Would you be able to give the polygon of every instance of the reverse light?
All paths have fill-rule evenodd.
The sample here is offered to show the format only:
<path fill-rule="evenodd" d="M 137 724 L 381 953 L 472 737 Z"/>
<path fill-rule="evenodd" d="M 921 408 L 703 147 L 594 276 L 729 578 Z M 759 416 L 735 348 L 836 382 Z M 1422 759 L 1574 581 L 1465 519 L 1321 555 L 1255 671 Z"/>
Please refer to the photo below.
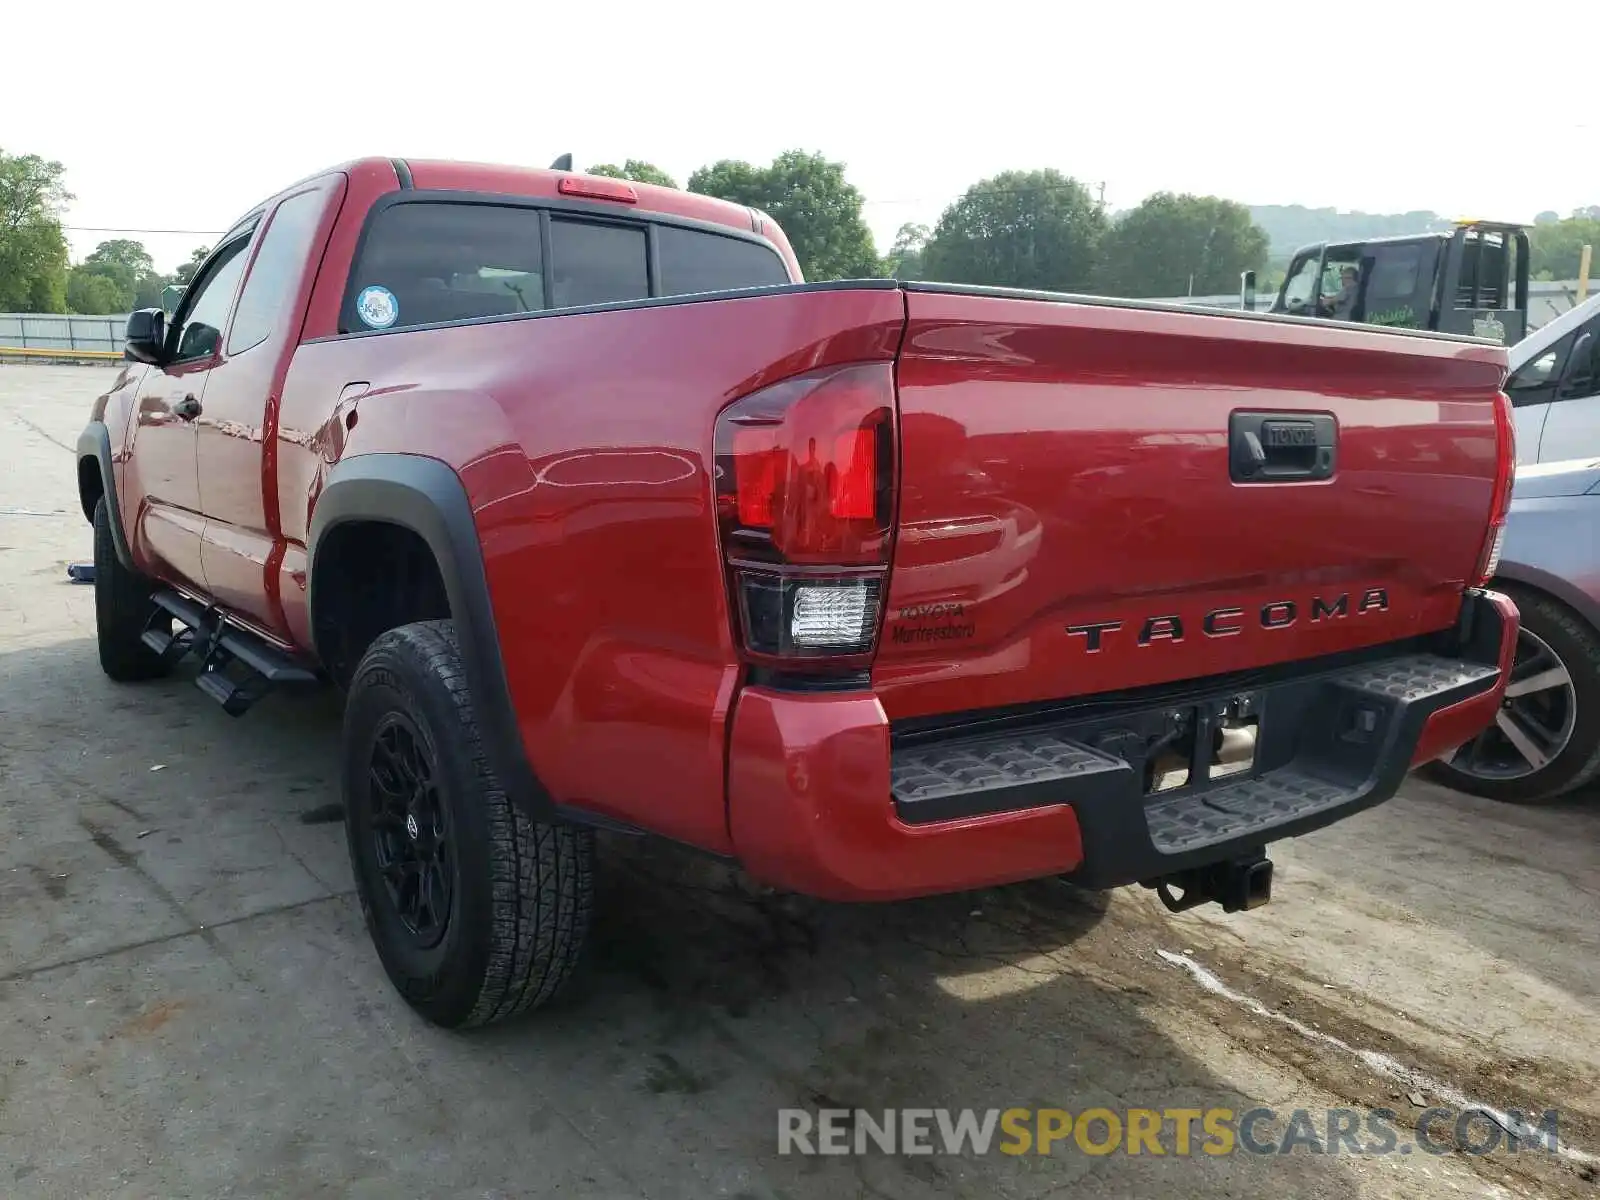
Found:
<path fill-rule="evenodd" d="M 895 467 L 894 383 L 890 363 L 871 363 L 824 369 L 791 378 L 734 403 L 718 416 L 715 435 L 718 515 L 731 592 L 745 654 L 754 661 L 815 670 L 855 670 L 869 659 L 877 638 L 891 541 Z"/>
<path fill-rule="evenodd" d="M 558 192 L 562 195 L 627 203 L 637 203 L 638 197 L 636 189 L 629 183 L 604 177 L 590 176 L 564 176 L 558 183 Z"/>
<path fill-rule="evenodd" d="M 747 650 L 754 654 L 776 658 L 865 653 L 870 650 L 875 639 L 881 579 L 875 577 L 801 582 L 771 572 L 736 570 L 737 589 Z"/>
<path fill-rule="evenodd" d="M 1507 394 L 1502 391 L 1495 396 L 1496 464 L 1490 512 L 1491 522 L 1483 544 L 1474 585 L 1483 587 L 1497 574 L 1503 546 L 1514 481 L 1516 460 L 1514 415 L 1511 402 Z"/>

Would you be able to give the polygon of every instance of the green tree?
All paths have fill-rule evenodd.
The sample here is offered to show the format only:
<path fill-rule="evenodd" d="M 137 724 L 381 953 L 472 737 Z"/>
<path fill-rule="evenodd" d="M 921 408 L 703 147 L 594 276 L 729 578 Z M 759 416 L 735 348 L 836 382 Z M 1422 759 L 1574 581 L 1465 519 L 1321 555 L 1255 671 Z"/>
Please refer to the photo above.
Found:
<path fill-rule="evenodd" d="M 210 253 L 210 248 L 203 246 L 197 248 L 193 251 L 189 260 L 178 267 L 170 281 L 181 286 L 187 287 L 196 272 Z"/>
<path fill-rule="evenodd" d="M 83 314 L 112 314 L 127 313 L 133 306 L 134 293 L 131 286 L 125 286 L 112 277 L 80 265 L 69 270 L 66 287 L 66 307 L 69 312 Z"/>
<path fill-rule="evenodd" d="M 64 168 L 59 162 L 48 161 L 36 155 L 9 155 L 0 149 L 0 311 L 61 312 L 65 308 L 68 254 L 59 214 L 72 197 L 63 184 Z"/>
<path fill-rule="evenodd" d="M 587 174 L 607 177 L 671 188 L 677 188 L 679 184 L 666 172 L 648 161 L 629 158 L 620 167 L 610 163 L 597 164 L 586 169 Z"/>
<path fill-rule="evenodd" d="M 153 271 L 150 274 L 141 276 L 137 282 L 132 308 L 137 309 L 162 307 L 162 294 L 170 279 Z"/>
<path fill-rule="evenodd" d="M 923 278 L 923 257 L 932 232 L 926 224 L 906 223 L 901 226 L 890 250 L 883 263 L 883 273 L 888 277 L 905 280 L 915 280 Z"/>
<path fill-rule="evenodd" d="M 926 278 L 946 281 L 1057 290 L 1086 290 L 1092 283 L 1099 243 L 1106 229 L 1106 219 L 1099 205 L 1081 183 L 1052 169 L 1032 171 L 1008 171 L 975 184 L 943 212 L 924 251 L 922 268 Z"/>
<path fill-rule="evenodd" d="M 1548 280 L 1574 279 L 1578 274 L 1582 245 L 1593 245 L 1595 254 L 1600 255 L 1600 220 L 1573 218 L 1537 225 L 1528 231 L 1530 242 L 1530 273 L 1533 277 Z M 1600 273 L 1600 261 L 1591 266 L 1591 272 Z"/>
<path fill-rule="evenodd" d="M 826 160 L 820 153 L 791 150 L 780 155 L 766 168 L 735 160 L 723 160 L 695 171 L 688 180 L 689 190 L 750 206 L 770 215 L 784 230 L 808 280 L 876 277 L 882 268 L 870 232 L 862 216 L 863 195 L 845 177 L 844 164 Z"/>
<path fill-rule="evenodd" d="M 1261 270 L 1267 262 L 1269 243 L 1267 233 L 1254 223 L 1246 206 L 1216 197 L 1162 192 L 1150 196 L 1137 207 L 1119 216 L 1101 243 L 1097 289 L 1110 296 L 1146 296 L 1215 295 L 1237 291 L 1243 270 Z"/>
<path fill-rule="evenodd" d="M 141 242 L 129 239 L 116 239 L 100 243 L 69 275 L 67 291 L 68 305 L 72 311 L 102 313 L 127 311 L 133 308 L 158 306 L 165 278 L 155 271 L 153 261 Z M 103 285 L 90 285 L 89 276 L 103 281 Z"/>

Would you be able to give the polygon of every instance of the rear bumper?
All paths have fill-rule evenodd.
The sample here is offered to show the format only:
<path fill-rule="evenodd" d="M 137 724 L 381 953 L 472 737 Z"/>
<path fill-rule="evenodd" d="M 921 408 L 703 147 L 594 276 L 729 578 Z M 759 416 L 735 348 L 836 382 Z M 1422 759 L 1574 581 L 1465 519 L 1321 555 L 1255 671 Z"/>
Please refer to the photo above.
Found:
<path fill-rule="evenodd" d="M 950 729 L 896 736 L 872 693 L 799 694 L 751 687 L 738 698 L 729 750 L 729 829 L 738 854 L 754 876 L 777 886 L 838 901 L 888 899 L 971 889 L 1057 874 L 1096 889 L 1149 881 L 1254 852 L 1272 841 L 1317 829 L 1391 798 L 1411 767 L 1452 750 L 1494 720 L 1515 645 L 1517 609 L 1501 594 L 1473 592 L 1451 643 L 1252 687 L 1196 684 L 1175 701 L 1169 693 L 1140 708 L 1086 705 L 1067 716 L 972 720 Z M 1251 771 L 1147 796 L 1143 746 L 1177 708 L 1215 715 L 1243 701 L 1260 723 Z"/>

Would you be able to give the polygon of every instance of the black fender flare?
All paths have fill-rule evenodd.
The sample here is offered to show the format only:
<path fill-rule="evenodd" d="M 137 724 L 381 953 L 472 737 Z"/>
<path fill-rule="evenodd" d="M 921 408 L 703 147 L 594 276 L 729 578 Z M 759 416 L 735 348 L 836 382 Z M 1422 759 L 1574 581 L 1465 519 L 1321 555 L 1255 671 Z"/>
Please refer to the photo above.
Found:
<path fill-rule="evenodd" d="M 1535 566 L 1502 560 L 1494 580 L 1489 586 L 1504 590 L 1507 584 L 1543 593 L 1568 607 L 1593 628 L 1600 630 L 1600 602 L 1564 577 Z"/>
<path fill-rule="evenodd" d="M 136 571 L 129 544 L 122 525 L 121 512 L 113 469 L 110 433 L 104 421 L 94 420 L 89 422 L 77 440 L 77 460 L 79 472 L 79 498 L 87 520 L 93 521 L 93 504 L 89 503 L 81 482 L 82 465 L 85 459 L 93 458 L 97 462 L 103 496 L 107 502 L 110 519 L 110 529 L 116 556 L 123 566 L 130 571 Z"/>
<path fill-rule="evenodd" d="M 332 468 L 314 505 L 307 543 L 308 602 L 315 636 L 318 549 L 330 530 L 350 521 L 372 521 L 400 526 L 418 535 L 430 548 L 440 573 L 459 640 L 465 672 L 486 756 L 507 796 L 533 820 L 581 819 L 581 815 L 558 808 L 532 768 L 518 729 L 493 614 L 478 533 L 468 495 L 455 471 L 441 460 L 418 455 L 381 452 L 345 458 Z"/>

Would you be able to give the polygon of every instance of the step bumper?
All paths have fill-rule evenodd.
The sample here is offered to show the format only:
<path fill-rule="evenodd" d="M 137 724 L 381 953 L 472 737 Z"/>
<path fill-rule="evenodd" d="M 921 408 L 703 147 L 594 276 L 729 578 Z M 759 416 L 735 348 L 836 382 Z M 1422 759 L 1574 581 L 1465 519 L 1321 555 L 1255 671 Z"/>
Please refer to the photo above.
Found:
<path fill-rule="evenodd" d="M 804 695 L 749 688 L 740 695 L 729 749 L 730 828 L 740 857 L 759 879 L 833 899 L 886 899 L 968 889 L 1056 874 L 1096 889 L 1152 880 L 1231 858 L 1332 823 L 1393 797 L 1411 766 L 1450 751 L 1494 720 L 1515 643 L 1518 614 L 1508 598 L 1477 592 L 1469 599 L 1460 636 L 1446 654 L 1415 650 L 1253 688 L 1198 685 L 1181 698 L 1115 714 L 1045 720 L 971 721 L 944 732 L 896 738 L 872 693 Z M 1254 760 L 1244 773 L 1195 780 L 1171 791 L 1147 792 L 1148 746 L 1177 710 L 1191 710 L 1220 724 L 1225 714 L 1249 711 L 1256 721 Z"/>

